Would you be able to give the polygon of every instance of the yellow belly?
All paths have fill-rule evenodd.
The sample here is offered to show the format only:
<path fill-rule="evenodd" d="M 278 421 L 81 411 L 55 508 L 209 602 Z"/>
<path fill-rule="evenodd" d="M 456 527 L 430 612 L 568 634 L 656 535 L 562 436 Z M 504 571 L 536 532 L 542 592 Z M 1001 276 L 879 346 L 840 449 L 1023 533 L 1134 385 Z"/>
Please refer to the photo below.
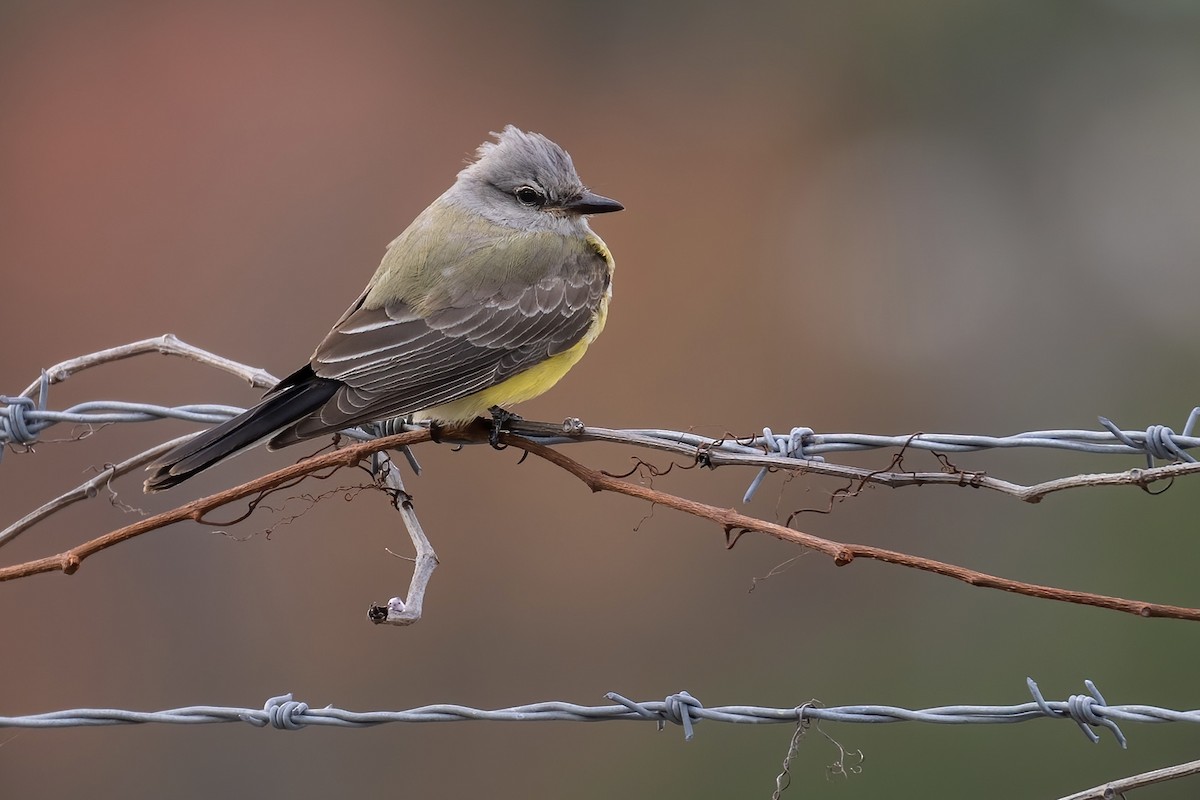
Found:
<path fill-rule="evenodd" d="M 597 337 L 603 329 L 606 321 L 609 297 L 605 296 L 602 300 L 592 325 L 578 343 L 569 349 L 491 387 L 451 402 L 413 414 L 415 421 L 433 420 L 445 423 L 467 422 L 481 416 L 487 416 L 491 406 L 506 407 L 537 397 L 552 387 L 582 358 L 588 347 Z"/>

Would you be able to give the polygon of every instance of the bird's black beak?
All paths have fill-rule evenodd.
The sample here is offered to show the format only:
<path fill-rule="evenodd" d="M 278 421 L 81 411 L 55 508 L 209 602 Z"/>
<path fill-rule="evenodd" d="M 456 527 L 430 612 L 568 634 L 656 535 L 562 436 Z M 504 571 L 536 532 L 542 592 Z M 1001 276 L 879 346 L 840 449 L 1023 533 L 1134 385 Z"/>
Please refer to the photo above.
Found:
<path fill-rule="evenodd" d="M 623 210 L 624 206 L 620 202 L 597 194 L 589 190 L 585 190 L 581 195 L 569 201 L 563 205 L 563 209 L 576 214 L 585 215 L 607 213 Z"/>

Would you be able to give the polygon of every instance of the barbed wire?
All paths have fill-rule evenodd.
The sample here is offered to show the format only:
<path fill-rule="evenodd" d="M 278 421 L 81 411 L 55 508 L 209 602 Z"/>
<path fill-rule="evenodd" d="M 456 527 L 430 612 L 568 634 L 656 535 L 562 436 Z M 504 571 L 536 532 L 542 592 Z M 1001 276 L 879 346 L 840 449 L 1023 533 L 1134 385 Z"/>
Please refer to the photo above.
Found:
<path fill-rule="evenodd" d="M 695 433 L 653 428 L 604 429 L 584 426 L 580 421 L 568 419 L 562 432 L 571 435 L 556 435 L 552 429 L 522 430 L 523 434 L 546 445 L 601 440 L 632 442 L 650 447 L 677 451 L 682 446 L 702 454 L 706 464 L 746 463 L 743 457 L 758 459 L 760 469 L 745 493 L 742 501 L 749 503 L 769 471 L 825 464 L 825 455 L 879 449 L 922 450 L 942 454 L 971 452 L 990 449 L 1041 448 L 1109 455 L 1143 454 L 1148 468 L 1153 468 L 1156 460 L 1193 464 L 1198 460 L 1188 451 L 1200 447 L 1200 437 L 1192 435 L 1200 419 L 1200 406 L 1192 409 L 1180 434 L 1166 425 L 1152 424 L 1145 431 L 1125 430 L 1103 416 L 1098 419 L 1105 430 L 1047 429 L 1002 436 L 922 432 L 900 435 L 849 433 L 818 433 L 807 427 L 793 427 L 787 434 L 777 434 L 765 426 L 760 436 L 716 438 Z M 43 431 L 63 423 L 89 426 L 174 419 L 215 425 L 245 410 L 240 407 L 215 404 L 191 404 L 172 406 L 138 402 L 93 400 L 61 410 L 48 409 L 50 376 L 43 370 L 42 377 L 20 396 L 0 396 L 0 457 L 8 446 L 32 446 Z M 363 439 L 411 428 L 401 420 L 390 420 L 369 430 L 357 429 L 344 432 L 356 439 Z M 415 470 L 420 468 L 410 454 L 405 452 Z"/>
<path fill-rule="evenodd" d="M 1098 418 L 1107 431 L 1071 429 L 1038 430 L 1002 436 L 921 432 L 910 434 L 817 433 L 808 427 L 794 427 L 786 434 L 776 434 L 767 426 L 761 436 L 715 438 L 694 433 L 654 428 L 619 429 L 621 433 L 682 444 L 713 451 L 750 454 L 775 453 L 790 459 L 821 461 L 824 454 L 891 448 L 901 448 L 953 453 L 1005 448 L 1045 448 L 1111 455 L 1145 454 L 1151 467 L 1154 459 L 1197 461 L 1188 451 L 1200 447 L 1200 437 L 1191 435 L 1200 419 L 1200 406 L 1191 411 L 1181 434 L 1164 425 L 1150 425 L 1145 431 L 1123 430 L 1105 417 Z M 41 432 L 57 424 L 95 425 L 173 419 L 216 424 L 246 410 L 240 407 L 215 404 L 160 405 L 149 403 L 98 400 L 81 403 L 60 411 L 46 408 L 47 391 L 36 401 L 29 397 L 0 395 L 0 445 L 33 445 Z M 559 444 L 580 440 L 567 436 L 543 436 L 547 443 Z"/>
<path fill-rule="evenodd" d="M 401 711 L 350 711 L 329 705 L 319 709 L 294 699 L 291 693 L 269 698 L 261 709 L 202 705 L 147 712 L 106 708 L 82 708 L 0 718 L 0 727 L 49 728 L 135 724 L 204 724 L 242 722 L 261 727 L 295 730 L 311 725 L 356 728 L 392 723 L 460 722 L 465 721 L 545 722 L 643 721 L 656 723 L 660 730 L 668 723 L 682 726 L 687 741 L 693 739 L 695 726 L 703 720 L 735 724 L 801 724 L 806 721 L 875 724 L 909 722 L 933 724 L 1011 724 L 1043 718 L 1073 720 L 1093 744 L 1101 741 L 1096 729 L 1106 729 L 1123 749 L 1128 744 L 1118 722 L 1164 723 L 1175 722 L 1200 723 L 1200 709 L 1182 711 L 1150 705 L 1108 705 L 1092 681 L 1084 681 L 1089 693 L 1058 701 L 1046 700 L 1031 677 L 1025 681 L 1034 700 L 1014 705 L 948 705 L 915 710 L 889 705 L 856 705 L 825 707 L 813 700 L 793 707 L 768 707 L 749 705 L 707 707 L 685 690 L 658 701 L 636 702 L 613 692 L 605 695 L 612 705 L 590 706 L 561 701 L 549 701 L 497 709 L 483 709 L 454 704 L 434 704 Z"/>

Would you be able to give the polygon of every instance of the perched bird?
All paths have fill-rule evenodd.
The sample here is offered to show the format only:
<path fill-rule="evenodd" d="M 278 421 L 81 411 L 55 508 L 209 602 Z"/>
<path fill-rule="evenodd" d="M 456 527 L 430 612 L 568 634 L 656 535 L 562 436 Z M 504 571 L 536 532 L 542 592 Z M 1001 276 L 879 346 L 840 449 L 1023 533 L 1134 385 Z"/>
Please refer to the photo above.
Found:
<path fill-rule="evenodd" d="M 589 226 L 586 216 L 622 210 L 623 206 L 584 187 L 567 152 L 546 137 L 509 126 L 478 148 L 476 159 L 460 172 L 455 183 L 419 215 L 389 247 L 372 279 L 319 345 L 308 362 L 269 391 L 258 405 L 181 445 L 150 465 L 145 491 L 165 490 L 230 456 L 265 440 L 275 449 L 365 423 L 403 415 L 441 423 L 459 423 L 544 393 L 575 365 L 604 326 L 612 290 L 613 257 Z"/>

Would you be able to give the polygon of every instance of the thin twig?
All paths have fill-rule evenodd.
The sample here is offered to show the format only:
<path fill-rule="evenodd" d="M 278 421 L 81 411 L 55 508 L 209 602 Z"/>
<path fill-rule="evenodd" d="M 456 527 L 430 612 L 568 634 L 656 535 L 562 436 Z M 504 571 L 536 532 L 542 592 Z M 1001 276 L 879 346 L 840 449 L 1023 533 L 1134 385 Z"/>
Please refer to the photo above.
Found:
<path fill-rule="evenodd" d="M 397 448 L 430 440 L 430 433 L 427 429 L 403 433 L 349 446 L 345 448 L 316 456 L 221 492 L 188 503 L 167 512 L 148 517 L 94 539 L 56 555 L 0 569 L 0 582 L 46 572 L 61 571 L 65 574 L 74 574 L 87 557 L 121 542 L 186 519 L 199 520 L 213 510 L 234 501 L 324 469 L 353 465 L 375 452 L 391 448 Z"/>
<path fill-rule="evenodd" d="M 1123 792 L 1200 773 L 1200 759 L 1182 764 L 1138 774 L 1116 780 L 1061 798 L 1059 800 L 1112 800 L 1123 796 Z"/>
<path fill-rule="evenodd" d="M 752 456 L 718 451 L 711 454 L 710 461 L 714 466 L 725 465 L 765 466 L 782 470 L 793 469 L 802 473 L 838 477 L 896 488 L 905 486 L 946 485 L 994 490 L 1032 504 L 1037 503 L 1050 494 L 1076 488 L 1123 485 L 1145 487 L 1154 483 L 1194 473 L 1200 473 L 1200 462 L 1171 464 L 1152 468 L 1135 468 L 1121 472 L 1082 474 L 1054 479 L 1035 484 L 1023 485 L 992 477 L 983 472 L 964 470 L 949 472 L 904 472 L 872 470 L 845 465 L 789 459 L 778 456 Z"/>
<path fill-rule="evenodd" d="M 279 380 L 265 370 L 248 366 L 186 343 L 168 333 L 161 336 L 137 341 L 63 361 L 45 370 L 46 378 L 50 385 L 61 383 L 73 375 L 87 369 L 144 354 L 155 353 L 183 357 L 241 377 L 253 386 L 260 388 L 271 388 Z M 40 378 L 31 384 L 20 396 L 32 398 L 37 394 L 42 382 Z"/>
<path fill-rule="evenodd" d="M 858 558 L 876 560 L 942 575 L 976 586 L 1001 590 L 1038 598 L 1106 608 L 1145 617 L 1162 617 L 1200 621 L 1200 609 L 1153 603 L 1052 587 L 1008 579 L 947 563 L 872 546 L 836 542 L 743 514 L 728 508 L 721 508 L 673 495 L 600 472 L 587 467 L 558 451 L 522 437 L 505 435 L 503 442 L 538 456 L 576 476 L 594 492 L 612 491 L 678 510 L 714 522 L 722 527 L 727 537 L 747 531 L 757 531 L 822 553 L 834 559 L 835 565 L 846 566 Z"/>
<path fill-rule="evenodd" d="M 0 532 L 0 547 L 13 541 L 22 533 L 49 516 L 77 502 L 95 497 L 101 488 L 117 477 L 137 469 L 197 435 L 193 433 L 157 445 L 117 464 L 108 464 L 89 480 L 49 501 L 12 524 Z"/>
<path fill-rule="evenodd" d="M 373 606 L 368 612 L 368 618 L 377 623 L 404 626 L 413 624 L 421 619 L 423 607 L 423 597 L 431 577 L 439 562 L 432 546 L 425 534 L 415 512 L 412 499 L 405 489 L 399 470 L 387 455 L 380 453 L 380 468 L 383 472 L 385 482 L 393 492 L 393 501 L 413 544 L 415 553 L 412 577 L 406 598 L 392 597 L 385 606 Z"/>

